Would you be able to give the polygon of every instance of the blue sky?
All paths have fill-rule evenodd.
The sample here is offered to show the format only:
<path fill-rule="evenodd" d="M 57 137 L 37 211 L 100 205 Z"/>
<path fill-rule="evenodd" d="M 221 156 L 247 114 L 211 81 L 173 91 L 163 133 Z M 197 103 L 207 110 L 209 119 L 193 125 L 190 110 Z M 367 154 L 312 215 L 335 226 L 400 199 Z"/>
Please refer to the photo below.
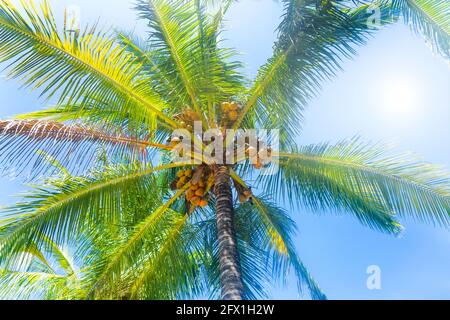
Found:
<path fill-rule="evenodd" d="M 321 96 L 311 102 L 306 112 L 303 133 L 297 139 L 300 144 L 334 141 L 357 134 L 373 141 L 386 140 L 395 142 L 399 151 L 414 151 L 428 161 L 450 168 L 450 107 L 450 63 L 432 53 L 420 36 L 413 35 L 403 24 L 397 24 L 379 32 L 365 47 L 359 48 L 357 57 L 343 64 L 345 71 L 332 81 L 325 84 Z M 400 238 L 394 238 L 360 226 L 351 216 L 302 211 L 291 213 L 299 225 L 299 234 L 296 241 L 298 250 L 304 262 L 330 299 L 450 299 L 450 231 L 403 220 L 406 231 Z M 280 19 L 281 7 L 276 1 L 264 0 L 245 0 L 234 6 L 227 16 L 225 43 L 237 49 L 246 65 L 246 73 L 253 76 L 270 55 L 275 35 L 274 31 Z M 100 16 L 100 25 L 118 27 L 122 29 L 142 32 L 143 26 L 135 21 L 135 14 L 131 9 L 133 1 L 81 0 L 51 0 L 57 16 L 62 17 L 64 7 L 73 4 L 80 6 L 83 23 L 94 22 Z M 2 78 L 0 82 L 0 118 L 42 108 L 43 104 L 35 94 L 23 89 L 14 81 L 6 81 Z M 16 200 L 11 196 L 21 191 L 20 182 L 0 178 L 0 204 L 11 204 Z M 382 272 L 382 289 L 372 291 L 366 288 L 366 268 L 371 265 L 378 265 Z M 297 299 L 298 295 L 294 278 L 290 277 L 287 286 L 270 289 L 269 297 L 283 299 Z"/>

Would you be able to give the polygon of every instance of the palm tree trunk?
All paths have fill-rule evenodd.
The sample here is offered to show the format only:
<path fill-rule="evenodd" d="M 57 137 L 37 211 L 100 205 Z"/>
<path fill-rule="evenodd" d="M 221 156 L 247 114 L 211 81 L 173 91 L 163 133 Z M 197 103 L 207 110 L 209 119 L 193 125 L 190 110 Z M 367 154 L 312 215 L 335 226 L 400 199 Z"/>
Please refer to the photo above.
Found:
<path fill-rule="evenodd" d="M 219 246 L 219 253 L 220 275 L 223 300 L 243 300 L 243 286 L 241 272 L 241 268 L 239 258 L 234 221 L 233 203 L 231 185 L 231 180 L 229 170 L 226 166 L 222 166 L 216 171 L 215 186 L 214 190 L 216 198 L 216 213 L 217 227 Z"/>

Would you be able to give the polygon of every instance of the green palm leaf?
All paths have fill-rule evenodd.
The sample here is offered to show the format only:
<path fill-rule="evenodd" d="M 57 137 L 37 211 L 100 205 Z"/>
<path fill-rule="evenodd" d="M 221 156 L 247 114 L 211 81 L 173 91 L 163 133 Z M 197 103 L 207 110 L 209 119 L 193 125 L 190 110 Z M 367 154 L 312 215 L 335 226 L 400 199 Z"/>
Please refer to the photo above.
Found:
<path fill-rule="evenodd" d="M 393 219 L 393 215 L 408 216 L 421 221 L 448 226 L 450 221 L 450 185 L 447 173 L 440 168 L 420 161 L 411 160 L 411 156 L 392 156 L 387 153 L 386 146 L 368 144 L 356 138 L 349 140 L 345 140 L 335 145 L 329 144 L 314 145 L 301 148 L 290 153 L 279 153 L 282 159 L 280 174 L 287 180 L 285 185 L 275 184 L 274 188 L 292 192 L 297 195 L 301 203 L 315 209 L 339 207 L 355 212 L 358 216 L 366 215 L 362 218 L 372 226 L 385 227 L 394 232 L 398 225 Z"/>
<path fill-rule="evenodd" d="M 301 293 L 306 287 L 310 296 L 316 300 L 325 300 L 326 297 L 301 261 L 296 252 L 295 246 L 292 238 L 295 231 L 295 225 L 286 212 L 272 203 L 266 198 L 262 197 L 258 198 L 254 197 L 254 205 L 250 208 L 256 215 L 256 219 L 252 225 L 256 229 L 260 229 L 262 236 L 261 243 L 263 248 L 268 252 L 273 264 L 272 277 L 287 276 L 290 267 L 292 267 L 298 280 L 298 288 Z"/>
<path fill-rule="evenodd" d="M 279 36 L 278 41 L 275 45 L 273 55 L 264 66 L 262 66 L 254 83 L 249 92 L 249 97 L 241 114 L 235 125 L 236 129 L 246 119 L 250 128 L 257 124 L 272 128 L 283 128 L 281 135 L 282 142 L 287 143 L 290 137 L 299 133 L 303 110 L 311 98 L 316 96 L 320 89 L 323 82 L 334 76 L 341 68 L 341 61 L 345 58 L 351 58 L 356 54 L 355 46 L 363 45 L 372 32 L 367 25 L 367 19 L 369 15 L 366 11 L 367 6 L 352 10 L 346 8 L 331 1 L 326 1 L 323 7 L 316 7 L 316 1 L 285 1 L 285 11 L 282 22 L 279 27 Z"/>
<path fill-rule="evenodd" d="M 66 285 L 66 278 L 63 276 L 52 274 L 36 272 L 29 272 L 9 271 L 0 269 L 0 299 L 4 300 L 21 299 L 23 300 L 36 298 L 41 295 L 45 296 L 47 292 L 56 291 Z M 43 290 L 47 291 L 43 292 Z"/>
<path fill-rule="evenodd" d="M 232 62 L 233 51 L 227 49 L 219 48 L 217 39 L 219 34 L 218 28 L 219 18 L 210 16 L 206 13 L 202 2 L 177 0 L 168 1 L 160 0 L 139 0 L 137 7 L 141 17 L 147 21 L 150 28 L 150 46 L 159 70 L 164 70 L 166 75 L 172 77 L 171 84 L 176 84 L 176 88 L 184 88 L 185 98 L 177 102 L 178 105 L 186 105 L 196 111 L 206 125 L 206 117 L 205 112 L 210 111 L 223 101 L 238 93 L 242 88 L 242 78 L 235 69 L 240 68 L 241 64 L 236 62 Z"/>
<path fill-rule="evenodd" d="M 450 56 L 450 3 L 445 0 L 392 0 L 391 3 L 395 14 L 403 17 L 405 23 L 409 25 L 414 32 L 423 35 L 430 46 L 437 52 L 448 59 Z"/>
<path fill-rule="evenodd" d="M 41 7 L 43 13 L 38 12 L 34 2 L 24 2 L 23 7 L 25 11 L 25 16 L 8 1 L 1 1 L 0 6 L 0 61 L 10 61 L 9 78 L 21 78 L 26 86 L 31 86 L 35 89 L 39 88 L 49 98 L 58 94 L 60 103 L 64 101 L 70 103 L 99 101 L 114 107 L 118 112 L 122 109 L 128 110 L 136 122 L 142 121 L 153 128 L 157 117 L 176 127 L 175 122 L 162 112 L 168 107 L 146 84 L 140 73 L 140 65 L 135 62 L 133 56 L 125 54 L 123 49 L 118 47 L 116 43 L 94 29 L 87 29 L 81 34 L 69 35 L 60 33 L 57 28 L 48 2 L 44 1 Z"/>
<path fill-rule="evenodd" d="M 172 1 L 153 0 L 149 1 L 139 1 L 137 7 L 141 14 L 142 18 L 147 20 L 152 31 L 150 37 L 153 41 L 153 46 L 159 46 L 161 50 L 165 50 L 174 70 L 177 70 L 190 101 L 184 101 L 186 104 L 190 102 L 193 108 L 197 113 L 202 114 L 193 83 L 192 66 L 192 61 L 189 57 L 190 51 L 185 49 L 196 47 L 196 43 L 195 34 L 198 22 L 191 1 Z"/>
<path fill-rule="evenodd" d="M 5 269 L 0 268 L 0 299 L 35 299 L 39 298 L 56 299 L 79 299 L 85 297 L 81 288 L 81 279 L 78 278 L 74 267 L 69 259 L 60 247 L 54 243 L 51 239 L 44 237 L 44 241 L 48 244 L 47 250 L 40 250 L 35 244 L 31 247 L 18 254 L 28 255 L 29 265 L 16 269 L 11 268 Z"/>
<path fill-rule="evenodd" d="M 104 286 L 107 288 L 113 284 L 116 277 L 120 276 L 123 271 L 135 263 L 135 259 L 140 256 L 135 254 L 141 250 L 145 240 L 158 242 L 159 234 L 164 228 L 167 228 L 167 224 L 171 224 L 172 219 L 165 215 L 168 212 L 173 212 L 169 209 L 174 203 L 185 191 L 185 189 L 180 191 L 170 198 L 166 203 L 155 209 L 156 210 L 140 223 L 136 226 L 130 237 L 111 254 L 98 280 L 96 288 L 100 293 Z M 133 291 L 132 294 L 137 293 Z M 139 289 L 139 285 L 136 289 Z"/>
<path fill-rule="evenodd" d="M 42 245 L 44 235 L 51 238 L 57 243 L 63 243 L 65 239 L 77 234 L 97 223 L 102 223 L 113 226 L 120 220 L 121 210 L 121 201 L 129 194 L 146 192 L 155 188 L 152 184 L 154 180 L 153 173 L 166 169 L 181 166 L 183 164 L 172 164 L 155 168 L 140 168 L 136 165 L 118 166 L 105 170 L 86 178 L 72 178 L 61 181 L 50 181 L 48 185 L 38 188 L 32 193 L 26 196 L 27 201 L 16 205 L 7 210 L 0 223 L 0 262 L 11 262 L 6 252 L 10 255 L 21 251 L 26 244 L 33 240 L 37 245 Z M 18 260 L 19 264 L 24 261 Z"/>
<path fill-rule="evenodd" d="M 256 243 L 269 256 L 262 265 L 266 265 L 271 260 L 272 266 L 272 277 L 278 278 L 281 275 L 286 275 L 289 267 L 293 267 L 298 280 L 298 286 L 300 293 L 305 286 L 312 298 L 319 300 L 325 300 L 326 296 L 320 289 L 303 264 L 297 254 L 295 248 L 292 238 L 295 234 L 295 223 L 291 220 L 286 212 L 273 203 L 265 196 L 258 197 L 252 196 L 252 203 L 245 204 L 238 209 L 237 214 L 238 218 L 240 210 L 251 215 L 246 217 L 242 220 L 244 228 L 250 228 L 254 231 L 248 230 L 245 235 L 251 234 L 257 237 L 251 239 L 250 244 Z M 239 183 L 246 188 L 247 186 L 244 181 L 238 179 Z M 232 173 L 233 178 L 237 179 L 236 174 Z"/>
<path fill-rule="evenodd" d="M 129 293 L 132 298 L 159 299 L 174 299 L 182 297 L 194 297 L 201 292 L 200 262 L 197 261 L 195 252 L 201 252 L 202 247 L 199 248 L 194 245 L 197 234 L 192 231 L 189 232 L 185 229 L 194 229 L 188 224 L 189 215 L 178 216 L 173 225 L 168 231 L 160 245 L 152 250 L 147 251 L 148 256 L 144 261 L 142 266 L 129 286 Z"/>

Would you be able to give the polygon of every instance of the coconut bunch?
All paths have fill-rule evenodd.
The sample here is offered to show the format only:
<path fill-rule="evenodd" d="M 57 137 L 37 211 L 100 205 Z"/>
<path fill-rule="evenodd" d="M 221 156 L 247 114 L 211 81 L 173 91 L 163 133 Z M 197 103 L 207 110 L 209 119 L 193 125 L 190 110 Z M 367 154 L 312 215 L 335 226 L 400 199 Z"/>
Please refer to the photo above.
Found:
<path fill-rule="evenodd" d="M 174 118 L 179 123 L 180 127 L 189 130 L 187 131 L 192 131 L 194 127 L 194 122 L 198 121 L 202 121 L 199 115 L 191 109 L 187 108 L 183 113 L 175 115 Z"/>
<path fill-rule="evenodd" d="M 185 196 L 186 201 L 189 212 L 191 213 L 198 208 L 204 208 L 209 204 L 210 194 L 215 182 L 214 172 L 207 166 L 202 166 L 192 169 L 193 168 L 183 169 L 178 171 L 174 180 L 171 185 L 172 190 L 179 190 L 186 189 Z M 246 188 L 233 179 L 235 189 L 240 203 L 245 203 L 252 200 L 253 194 L 250 188 Z"/>
<path fill-rule="evenodd" d="M 226 102 L 222 103 L 222 119 L 224 126 L 228 127 L 229 126 L 233 124 L 237 120 L 239 116 L 239 112 L 241 111 L 241 105 L 240 105 L 236 102 Z"/>
<path fill-rule="evenodd" d="M 185 194 L 186 201 L 191 213 L 198 207 L 206 207 L 209 202 L 209 193 L 214 184 L 214 175 L 208 167 L 204 166 L 200 166 L 195 169 L 191 169 L 181 170 L 177 172 L 177 177 L 172 184 L 172 188 L 175 190 L 179 190 L 185 188 L 189 183 L 189 185 Z"/>
<path fill-rule="evenodd" d="M 269 165 L 271 161 L 272 154 L 272 150 L 262 141 L 258 140 L 257 146 L 246 145 L 246 155 L 252 162 L 255 168 L 259 170 Z M 242 111 L 242 107 L 239 103 L 235 102 L 223 102 L 221 107 L 222 111 L 222 123 L 223 129 L 227 128 L 232 127 L 239 117 L 240 112 Z M 235 152 L 237 156 L 237 145 L 236 145 Z"/>

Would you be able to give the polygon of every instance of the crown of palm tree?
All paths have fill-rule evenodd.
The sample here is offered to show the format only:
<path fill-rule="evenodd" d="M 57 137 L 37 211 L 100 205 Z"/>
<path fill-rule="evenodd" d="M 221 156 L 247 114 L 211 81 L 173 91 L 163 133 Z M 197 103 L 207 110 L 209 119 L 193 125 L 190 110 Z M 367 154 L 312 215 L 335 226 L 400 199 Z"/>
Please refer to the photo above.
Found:
<path fill-rule="evenodd" d="M 5 172 L 41 179 L 21 202 L 5 210 L 0 226 L 0 297 L 35 297 L 69 299 L 169 299 L 205 296 L 235 299 L 265 297 L 268 282 L 284 278 L 291 267 L 297 276 L 300 289 L 305 288 L 314 300 L 326 298 L 297 256 L 293 237 L 296 228 L 288 213 L 276 204 L 288 200 L 293 207 L 348 212 L 369 227 L 395 235 L 402 231 L 397 217 L 411 217 L 420 221 L 445 226 L 450 225 L 450 176 L 439 168 L 404 155 L 393 155 L 382 145 L 372 145 L 357 137 L 334 144 L 297 146 L 293 139 L 299 132 L 303 111 L 310 99 L 319 93 L 321 84 L 339 72 L 342 59 L 351 57 L 377 31 L 367 24 L 370 6 L 377 5 L 381 10 L 381 26 L 402 19 L 423 35 L 445 58 L 449 58 L 450 6 L 446 0 L 387 0 L 354 4 L 347 1 L 284 0 L 284 13 L 272 55 L 253 81 L 248 81 L 242 73 L 234 51 L 223 47 L 219 40 L 225 13 L 234 1 L 139 0 L 136 5 L 139 15 L 148 25 L 148 40 L 143 41 L 125 33 L 100 32 L 94 26 L 73 32 L 58 29 L 48 2 L 23 1 L 19 9 L 6 0 L 0 0 L 0 62 L 8 62 L 9 77 L 18 79 L 55 104 L 46 110 L 18 116 L 12 120 L 0 121 L 0 163 Z M 230 129 L 279 128 L 281 150 L 273 151 L 271 157 L 278 159 L 279 171 L 271 175 L 262 175 L 259 155 L 223 166 L 195 151 L 191 155 L 196 161 L 177 162 L 170 156 L 180 142 L 169 138 L 174 130 L 186 129 L 201 152 L 206 148 L 204 141 L 192 131 L 195 120 L 205 129 Z M 75 258 L 70 260 L 61 248 L 70 246 Z M 232 144 L 231 139 L 224 134 L 224 140 Z M 247 182 L 256 175 L 253 186 Z"/>

